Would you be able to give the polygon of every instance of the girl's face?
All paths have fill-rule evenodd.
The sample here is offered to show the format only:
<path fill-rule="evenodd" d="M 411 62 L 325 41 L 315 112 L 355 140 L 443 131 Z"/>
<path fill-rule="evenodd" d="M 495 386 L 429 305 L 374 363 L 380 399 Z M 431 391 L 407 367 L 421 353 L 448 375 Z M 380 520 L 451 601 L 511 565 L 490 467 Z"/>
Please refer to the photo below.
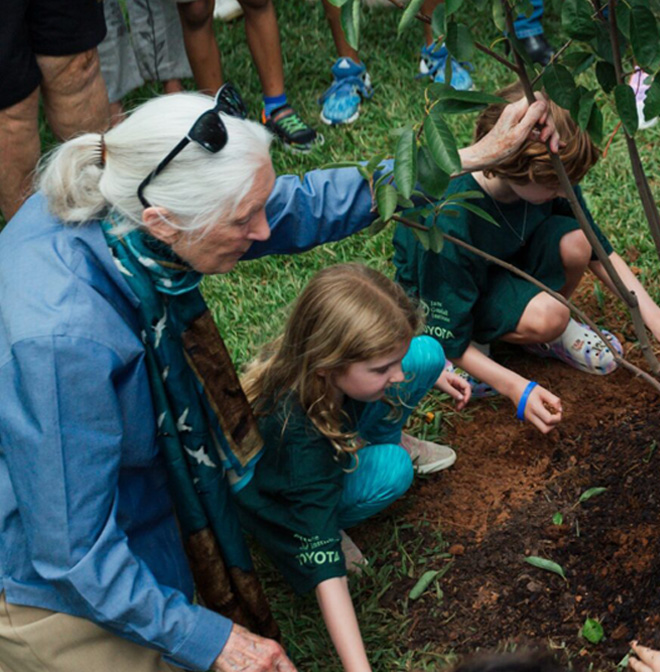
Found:
<path fill-rule="evenodd" d="M 382 356 L 375 357 L 367 360 L 350 364 L 342 373 L 334 374 L 333 383 L 339 392 L 357 401 L 372 402 L 382 398 L 387 388 L 391 385 L 405 381 L 401 365 L 402 360 L 409 348 L 410 343 L 407 342 L 398 348 Z"/>

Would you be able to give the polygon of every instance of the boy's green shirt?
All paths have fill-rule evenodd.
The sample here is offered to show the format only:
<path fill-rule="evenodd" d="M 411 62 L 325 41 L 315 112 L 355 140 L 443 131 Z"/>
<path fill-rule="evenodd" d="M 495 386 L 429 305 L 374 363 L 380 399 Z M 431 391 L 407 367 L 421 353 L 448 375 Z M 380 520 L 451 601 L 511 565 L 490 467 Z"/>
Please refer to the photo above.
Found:
<path fill-rule="evenodd" d="M 413 296 L 419 299 L 426 319 L 425 332 L 441 342 L 448 357 L 460 357 L 473 338 L 475 330 L 475 311 L 481 308 L 477 301 L 491 290 L 493 264 L 460 247 L 446 241 L 439 254 L 423 248 L 410 228 L 399 224 L 394 235 L 394 261 L 397 271 L 397 280 Z M 438 215 L 437 222 L 442 230 L 492 255 L 526 270 L 526 246 L 535 235 L 551 238 L 552 232 L 542 225 L 551 217 L 558 216 L 574 221 L 569 226 L 577 226 L 567 200 L 561 198 L 539 205 L 518 201 L 511 203 L 496 203 L 487 195 L 472 202 L 490 214 L 499 223 L 498 227 L 460 206 L 452 208 L 456 216 Z M 464 191 L 483 191 L 471 174 L 467 174 L 451 181 L 445 196 Z M 595 223 L 584 201 L 579 187 L 575 187 L 575 192 L 589 220 L 609 255 L 613 248 Z M 548 284 L 563 285 L 563 268 L 558 260 L 554 264 L 557 268 L 544 268 L 545 275 L 540 280 L 549 280 Z M 516 296 L 512 294 L 493 297 L 494 301 L 514 307 Z M 414 218 L 414 210 L 407 216 Z"/>

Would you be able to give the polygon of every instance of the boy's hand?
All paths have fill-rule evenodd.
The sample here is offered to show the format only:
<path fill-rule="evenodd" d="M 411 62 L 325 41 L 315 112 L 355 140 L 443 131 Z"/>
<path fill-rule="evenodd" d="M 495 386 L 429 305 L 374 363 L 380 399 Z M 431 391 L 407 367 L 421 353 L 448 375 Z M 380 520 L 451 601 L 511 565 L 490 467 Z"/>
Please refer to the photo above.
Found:
<path fill-rule="evenodd" d="M 525 419 L 532 424 L 543 433 L 546 434 L 552 430 L 562 419 L 562 413 L 561 400 L 556 396 L 543 387 L 537 385 L 531 392 L 528 397 L 524 412 Z M 523 392 L 524 388 L 519 390 L 514 402 L 517 407 Z"/>
<path fill-rule="evenodd" d="M 629 660 L 629 667 L 636 672 L 660 672 L 660 652 L 640 645 L 634 640 L 631 644 L 632 649 L 638 658 L 631 657 Z"/>
<path fill-rule="evenodd" d="M 450 395 L 456 402 L 456 410 L 461 411 L 467 404 L 470 398 L 472 390 L 468 381 L 454 373 L 445 369 L 435 384 L 436 388 Z"/>

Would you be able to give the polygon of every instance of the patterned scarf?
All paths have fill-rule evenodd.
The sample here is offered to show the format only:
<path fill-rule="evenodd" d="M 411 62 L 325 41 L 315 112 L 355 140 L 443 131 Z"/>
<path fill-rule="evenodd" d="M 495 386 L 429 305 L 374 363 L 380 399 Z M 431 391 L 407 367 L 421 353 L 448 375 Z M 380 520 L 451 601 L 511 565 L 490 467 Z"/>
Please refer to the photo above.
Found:
<path fill-rule="evenodd" d="M 119 238 L 113 235 L 114 221 L 103 221 L 101 225 L 115 263 L 130 287 L 140 300 L 138 311 L 158 429 L 157 443 L 167 465 L 170 486 L 185 546 L 199 595 L 206 606 L 263 635 L 278 639 L 279 632 L 255 573 L 230 494 L 230 485 L 249 478 L 263 446 L 255 421 L 222 338 L 198 289 L 202 276 L 190 268 L 167 247 L 140 229 Z"/>

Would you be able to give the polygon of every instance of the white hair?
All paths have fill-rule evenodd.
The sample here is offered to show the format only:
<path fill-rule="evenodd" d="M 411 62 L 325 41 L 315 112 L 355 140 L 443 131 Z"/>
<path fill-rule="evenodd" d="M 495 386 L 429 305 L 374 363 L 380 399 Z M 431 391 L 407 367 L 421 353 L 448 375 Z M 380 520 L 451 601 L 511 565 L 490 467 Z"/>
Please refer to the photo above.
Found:
<path fill-rule="evenodd" d="M 65 142 L 50 153 L 40 164 L 38 186 L 46 196 L 51 212 L 64 221 L 84 223 L 102 216 L 109 210 L 123 215 L 123 232 L 141 225 L 143 207 L 137 196 L 138 186 L 188 132 L 197 117 L 213 106 L 208 96 L 194 93 L 182 93 L 154 98 L 138 108 L 126 119 L 105 134 L 87 133 Z M 221 114 L 228 136 L 227 145 L 218 153 L 211 153 L 191 141 L 154 180 L 145 190 L 144 196 L 151 205 L 165 208 L 177 218 L 179 224 L 169 223 L 187 231 L 201 232 L 214 221 L 231 216 L 238 205 L 251 189 L 257 171 L 269 161 L 270 134 L 261 124 Z M 100 165 L 102 142 L 105 146 L 104 165 Z"/>

